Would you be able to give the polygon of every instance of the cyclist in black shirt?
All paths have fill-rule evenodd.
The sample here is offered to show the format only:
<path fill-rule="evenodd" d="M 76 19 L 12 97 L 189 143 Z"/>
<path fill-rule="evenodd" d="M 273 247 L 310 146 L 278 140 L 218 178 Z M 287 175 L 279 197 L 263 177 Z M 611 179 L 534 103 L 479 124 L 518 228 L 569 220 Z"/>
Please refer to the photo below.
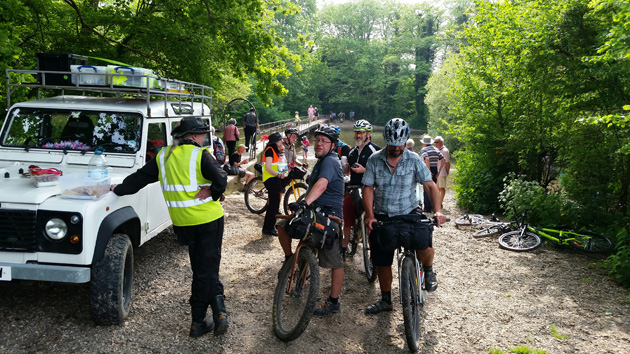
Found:
<path fill-rule="evenodd" d="M 348 162 L 349 168 L 343 169 L 349 171 L 350 179 L 349 186 L 361 187 L 363 175 L 365 171 L 365 167 L 368 159 L 372 154 L 381 149 L 379 146 L 371 142 L 372 125 L 367 120 L 359 120 L 355 122 L 353 129 L 354 133 L 356 146 L 349 151 L 348 158 Z M 355 226 L 355 221 L 357 217 L 353 202 L 352 196 L 350 193 L 344 198 L 343 205 L 343 213 L 344 221 L 343 226 L 344 237 L 342 245 L 345 249 L 350 241 L 350 235 L 351 227 Z"/>

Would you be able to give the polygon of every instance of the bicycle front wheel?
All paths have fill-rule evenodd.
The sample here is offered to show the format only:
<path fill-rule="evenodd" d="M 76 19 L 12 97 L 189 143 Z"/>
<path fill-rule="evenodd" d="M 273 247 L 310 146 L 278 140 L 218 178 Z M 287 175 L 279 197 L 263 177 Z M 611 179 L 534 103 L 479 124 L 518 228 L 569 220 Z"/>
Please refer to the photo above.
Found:
<path fill-rule="evenodd" d="M 500 236 L 498 240 L 500 247 L 509 250 L 518 252 L 525 251 L 529 251 L 535 249 L 541 245 L 541 240 L 539 236 L 531 232 L 526 231 L 521 236 L 521 230 L 517 231 L 512 231 L 504 234 Z"/>
<path fill-rule="evenodd" d="M 295 255 L 289 258 L 284 264 L 278 276 L 278 284 L 275 290 L 273 310 L 273 316 L 274 332 L 279 339 L 286 342 L 291 341 L 299 337 L 307 327 L 312 317 L 319 291 L 319 267 L 312 252 L 306 248 L 302 248 L 299 253 L 295 268 L 293 268 L 293 262 Z"/>
<path fill-rule="evenodd" d="M 455 225 L 458 226 L 465 226 L 478 225 L 482 224 L 485 220 L 483 216 L 479 214 L 466 214 L 455 219 Z"/>
<path fill-rule="evenodd" d="M 261 214 L 266 211 L 268 203 L 268 194 L 261 177 L 258 176 L 251 179 L 249 183 L 246 185 L 246 189 L 244 194 L 244 198 L 245 204 L 249 211 L 256 214 Z"/>
<path fill-rule="evenodd" d="M 574 247 L 583 251 L 590 253 L 605 253 L 609 251 L 613 248 L 612 242 L 606 237 L 600 234 L 595 233 L 586 231 L 579 233 L 570 233 L 573 239 L 569 240 L 569 244 Z"/>
<path fill-rule="evenodd" d="M 415 263 L 412 257 L 405 257 L 402 262 L 401 281 L 401 286 L 400 293 L 402 304 L 405 333 L 408 347 L 411 352 L 417 352 L 419 348 L 420 336 L 420 312 L 422 307 L 420 303 L 420 291 Z"/>
<path fill-rule="evenodd" d="M 497 234 L 503 232 L 505 232 L 506 228 L 506 225 L 502 224 L 496 224 L 489 227 L 485 228 L 484 228 L 473 233 L 473 237 L 478 238 L 485 237 Z"/>
<path fill-rule="evenodd" d="M 286 192 L 284 196 L 283 206 L 285 215 L 289 215 L 291 213 L 289 209 L 289 204 L 295 202 L 299 202 L 305 198 L 308 187 L 305 183 L 299 182 L 300 183 L 295 183 L 293 188 L 289 185 Z"/>
<path fill-rule="evenodd" d="M 361 229 L 363 247 L 363 251 L 364 265 L 366 277 L 369 283 L 374 283 L 377 277 L 377 274 L 374 268 L 372 261 L 370 252 L 369 241 L 366 226 L 365 228 L 364 215 L 360 219 L 360 225 L 358 225 Z"/>
<path fill-rule="evenodd" d="M 348 256 L 354 256 L 356 253 L 358 245 L 358 242 L 360 231 L 359 225 L 356 225 L 351 228 L 350 237 L 350 239 L 347 246 L 347 250 L 346 252 Z"/>

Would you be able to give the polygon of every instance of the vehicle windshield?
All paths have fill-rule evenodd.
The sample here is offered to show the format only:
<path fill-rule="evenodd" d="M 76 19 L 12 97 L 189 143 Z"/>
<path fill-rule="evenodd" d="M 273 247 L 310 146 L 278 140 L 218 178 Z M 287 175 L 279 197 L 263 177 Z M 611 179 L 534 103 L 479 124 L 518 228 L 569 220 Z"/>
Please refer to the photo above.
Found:
<path fill-rule="evenodd" d="M 93 150 L 100 147 L 109 152 L 134 153 L 138 150 L 141 139 L 141 133 L 142 115 L 137 113 L 129 113 L 81 110 L 16 108 L 12 110 L 7 119 L 7 123 L 1 137 L 1 146 L 32 148 L 39 148 L 55 150 Z"/>

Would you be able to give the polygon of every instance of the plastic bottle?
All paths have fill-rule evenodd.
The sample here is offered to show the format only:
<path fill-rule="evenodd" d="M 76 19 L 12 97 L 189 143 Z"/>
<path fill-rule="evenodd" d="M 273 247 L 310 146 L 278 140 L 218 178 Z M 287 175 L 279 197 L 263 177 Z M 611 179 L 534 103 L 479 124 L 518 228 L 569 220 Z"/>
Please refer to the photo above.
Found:
<path fill-rule="evenodd" d="M 88 177 L 92 179 L 104 179 L 108 177 L 108 173 L 107 162 L 105 158 L 102 154 L 103 154 L 104 149 L 99 148 L 94 151 L 94 156 L 90 160 L 88 164 Z"/>
<path fill-rule="evenodd" d="M 279 156 L 278 168 L 278 172 L 282 174 L 283 173 L 287 173 L 288 171 L 288 164 L 286 159 L 283 153 L 282 152 Z"/>

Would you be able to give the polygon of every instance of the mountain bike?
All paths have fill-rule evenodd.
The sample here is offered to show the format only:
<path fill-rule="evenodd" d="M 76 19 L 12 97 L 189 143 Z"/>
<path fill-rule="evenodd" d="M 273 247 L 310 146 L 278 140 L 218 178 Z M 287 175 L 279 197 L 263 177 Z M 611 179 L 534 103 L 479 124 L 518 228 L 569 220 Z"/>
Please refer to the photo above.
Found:
<path fill-rule="evenodd" d="M 274 332 L 279 339 L 286 342 L 296 339 L 304 332 L 312 317 L 319 293 L 319 267 L 316 257 L 317 249 L 309 246 L 308 240 L 310 236 L 307 231 L 297 245 L 293 255 L 285 262 L 278 274 L 278 282 L 274 292 L 273 313 L 273 324 Z M 292 219 L 294 216 L 288 215 L 277 215 L 276 218 Z M 328 218 L 340 224 L 340 219 L 329 214 Z M 298 217 L 304 210 L 300 210 L 294 215 Z"/>
<path fill-rule="evenodd" d="M 350 257 L 355 255 L 360 241 L 362 243 L 364 267 L 366 277 L 369 283 L 372 283 L 376 280 L 377 276 L 372 263 L 369 244 L 369 236 L 366 229 L 363 208 L 358 208 L 355 204 L 356 215 L 359 215 L 355 221 L 355 226 L 351 227 L 350 240 L 347 247 L 347 253 Z M 356 203 L 362 203 L 361 186 L 347 186 L 348 193 L 355 193 L 353 197 L 357 198 L 356 202 L 353 199 L 353 204 Z"/>
<path fill-rule="evenodd" d="M 483 215 L 477 214 L 465 214 L 455 219 L 455 222 L 454 220 L 456 226 L 471 226 L 480 225 L 486 222 L 487 220 Z"/>
<path fill-rule="evenodd" d="M 244 198 L 245 204 L 249 211 L 256 214 L 261 214 L 266 211 L 268 203 L 268 192 L 262 180 L 262 165 L 257 163 L 254 167 L 257 173 L 257 176 L 251 179 L 247 184 L 245 188 Z M 291 179 L 289 186 L 282 191 L 283 195 L 283 205 L 284 213 L 288 215 L 289 214 L 288 205 L 293 202 L 298 202 L 305 198 L 308 185 L 296 179 Z"/>
<path fill-rule="evenodd" d="M 605 253 L 611 250 L 613 246 L 611 240 L 603 235 L 589 231 L 583 231 L 577 232 L 568 230 L 564 227 L 560 227 L 556 229 L 550 228 L 532 226 L 525 222 L 526 218 L 526 211 L 518 222 L 519 228 L 517 231 L 513 231 L 502 234 L 498 240 L 500 247 L 508 250 L 520 252 L 533 250 L 541 245 L 541 236 L 551 241 L 558 246 L 568 246 L 590 253 Z"/>
<path fill-rule="evenodd" d="M 419 348 L 420 338 L 420 320 L 427 297 L 425 288 L 425 276 L 422 264 L 417 257 L 416 251 L 413 247 L 399 246 L 397 250 L 397 261 L 399 285 L 406 339 L 408 347 L 411 352 L 417 352 Z M 375 229 L 390 224 L 394 224 L 401 221 L 391 220 L 381 221 L 373 224 Z M 436 218 L 420 220 L 422 224 L 429 226 L 431 231 L 437 222 Z"/>

